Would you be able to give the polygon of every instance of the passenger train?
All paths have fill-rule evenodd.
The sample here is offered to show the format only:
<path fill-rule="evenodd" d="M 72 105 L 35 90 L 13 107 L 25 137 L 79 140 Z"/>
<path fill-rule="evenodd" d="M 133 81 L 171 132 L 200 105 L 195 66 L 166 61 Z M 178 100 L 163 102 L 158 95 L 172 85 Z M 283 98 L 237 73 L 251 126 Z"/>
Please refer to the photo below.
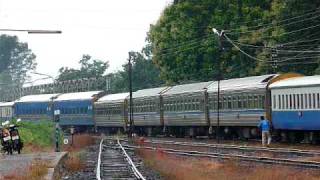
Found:
<path fill-rule="evenodd" d="M 217 132 L 218 120 L 218 113 L 217 108 L 219 104 L 219 121 L 220 131 L 224 138 L 255 138 L 259 136 L 257 125 L 261 116 L 265 116 L 271 121 L 274 135 L 281 140 L 316 142 L 320 135 L 320 76 L 304 76 L 293 73 L 276 74 L 221 80 L 219 88 L 217 81 L 195 83 L 139 90 L 133 93 L 133 123 L 138 134 L 149 135 L 163 134 L 167 135 L 186 136 L 212 135 Z M 101 91 L 60 94 L 31 95 L 22 97 L 14 102 L 7 103 L 0 103 L 0 119 L 5 120 L 14 117 L 27 121 L 53 120 L 54 111 L 60 114 L 60 125 L 66 129 L 72 126 L 82 130 L 95 130 L 100 132 L 113 133 L 120 131 L 124 132 L 128 129 L 129 121 L 128 113 L 129 105 L 129 93 L 105 94 Z M 220 100 L 218 105 L 218 87 L 220 91 Z"/>

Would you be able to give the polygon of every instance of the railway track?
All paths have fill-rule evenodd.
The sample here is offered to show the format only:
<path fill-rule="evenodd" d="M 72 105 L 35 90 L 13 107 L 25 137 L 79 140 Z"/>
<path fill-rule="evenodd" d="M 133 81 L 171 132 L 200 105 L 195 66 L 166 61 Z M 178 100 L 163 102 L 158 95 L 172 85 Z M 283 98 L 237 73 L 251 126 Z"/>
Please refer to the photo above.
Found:
<path fill-rule="evenodd" d="M 320 156 L 320 151 L 310 150 L 293 149 L 287 148 L 270 148 L 266 147 L 250 146 L 243 146 L 224 144 L 211 144 L 207 143 L 187 142 L 166 141 L 160 140 L 146 140 L 145 143 L 155 144 L 174 145 L 180 146 L 195 147 L 203 147 L 212 149 L 217 150 L 233 150 L 245 152 L 255 152 L 253 153 L 261 152 L 278 154 L 283 156 L 287 155 L 297 157 L 307 157 Z"/>
<path fill-rule="evenodd" d="M 224 159 L 234 159 L 240 161 L 253 162 L 257 163 L 270 164 L 274 164 L 281 165 L 298 167 L 303 168 L 313 168 L 320 169 L 320 162 L 314 161 L 308 161 L 291 159 L 279 158 L 266 157 L 252 156 L 239 155 L 235 154 L 215 153 L 209 152 L 193 151 L 181 150 L 166 148 L 160 148 L 149 146 L 140 146 L 124 145 L 124 146 L 127 150 L 142 149 L 155 150 L 159 150 L 166 153 L 171 154 L 186 156 L 199 157 L 209 158 Z"/>
<path fill-rule="evenodd" d="M 141 146 L 130 145 L 126 140 L 121 140 L 127 145 L 123 145 L 127 150 L 142 149 L 155 150 L 159 150 L 165 153 L 186 156 L 221 159 L 223 160 L 228 159 L 233 159 L 244 162 L 249 162 L 275 165 L 294 166 L 292 167 L 307 168 L 320 169 L 320 162 L 300 159 L 298 158 L 306 157 L 310 157 L 319 156 L 320 152 L 316 151 L 302 150 L 296 149 L 274 148 L 268 148 L 248 146 L 240 146 L 220 144 L 193 143 L 187 142 L 164 141 L 158 140 L 144 140 L 145 145 Z M 257 151 L 275 153 L 286 154 L 289 156 L 285 158 L 261 156 L 262 155 L 257 156 L 252 154 L 246 155 L 241 154 L 243 151 Z M 219 152 L 200 151 L 194 150 L 185 150 L 187 146 L 190 147 L 206 147 L 218 149 L 223 150 Z M 179 146 L 181 146 L 185 149 L 169 148 L 161 148 L 151 145 L 162 145 L 160 144 Z M 289 154 L 299 155 L 297 159 L 297 157 Z M 234 150 L 230 153 L 229 149 Z M 237 154 L 235 150 L 239 151 Z M 228 151 L 222 151 L 226 149 Z"/>
<path fill-rule="evenodd" d="M 99 145 L 99 150 L 97 167 L 96 172 L 96 179 L 100 180 L 104 179 L 131 180 L 145 180 L 145 178 L 139 171 L 136 166 L 136 165 L 126 151 L 122 146 L 119 140 L 116 141 L 112 140 L 104 140 L 102 139 Z"/>
<path fill-rule="evenodd" d="M 293 149 L 291 148 L 271 148 L 267 147 L 249 146 L 244 146 L 225 144 L 215 144 L 207 143 L 193 142 L 189 142 L 161 140 L 148 140 L 148 139 L 143 141 L 143 143 L 146 143 L 160 145 L 172 145 L 176 146 L 202 148 L 206 148 L 211 151 L 217 152 L 226 150 L 230 152 L 242 152 L 263 153 L 273 153 L 273 155 L 278 155 L 281 157 L 297 157 L 295 158 L 304 157 L 311 157 L 320 156 L 320 151 L 312 150 Z M 124 139 L 119 140 L 121 141 L 128 142 L 128 140 Z"/>

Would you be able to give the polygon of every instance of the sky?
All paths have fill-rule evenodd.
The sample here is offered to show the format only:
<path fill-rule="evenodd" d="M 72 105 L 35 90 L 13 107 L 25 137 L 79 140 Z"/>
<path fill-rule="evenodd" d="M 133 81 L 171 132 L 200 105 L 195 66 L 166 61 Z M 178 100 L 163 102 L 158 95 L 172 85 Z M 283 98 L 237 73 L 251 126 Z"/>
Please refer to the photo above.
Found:
<path fill-rule="evenodd" d="M 17 35 L 22 42 L 27 42 L 30 49 L 36 54 L 37 72 L 50 75 L 54 77 L 58 75 L 58 68 L 65 67 L 79 68 L 78 62 L 81 58 L 83 54 L 89 54 L 95 59 L 99 59 L 105 61 L 109 61 L 110 66 L 107 72 L 114 72 L 122 69 L 122 65 L 127 61 L 129 51 L 140 51 L 145 44 L 145 38 L 151 24 L 155 24 L 162 11 L 172 0 L 85 0 L 0 0 L 0 29 L 26 29 L 61 30 L 63 34 L 36 34 L 0 32 L 0 34 L 4 34 Z M 32 75 L 33 80 L 40 77 L 36 75 Z"/>

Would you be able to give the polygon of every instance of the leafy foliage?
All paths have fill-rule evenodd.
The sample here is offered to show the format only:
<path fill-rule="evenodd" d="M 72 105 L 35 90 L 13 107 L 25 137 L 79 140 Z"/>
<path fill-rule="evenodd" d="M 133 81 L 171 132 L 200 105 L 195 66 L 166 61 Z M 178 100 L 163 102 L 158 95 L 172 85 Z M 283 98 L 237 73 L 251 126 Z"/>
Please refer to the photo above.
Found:
<path fill-rule="evenodd" d="M 25 74 L 29 71 L 35 69 L 36 65 L 35 59 L 36 57 L 28 47 L 28 44 L 26 43 L 19 42 L 18 38 L 15 36 L 1 35 L 0 38 L 0 83 L 9 84 L 14 84 L 19 86 L 23 84 L 23 82 L 29 77 Z"/>
<path fill-rule="evenodd" d="M 161 70 L 161 77 L 168 82 L 183 82 L 192 80 L 203 81 L 216 79 L 220 68 L 224 78 L 240 77 L 270 73 L 294 71 L 307 74 L 313 74 L 320 64 L 310 64 L 303 66 L 297 64 L 311 59 L 302 58 L 303 61 L 297 61 L 296 57 L 304 57 L 308 54 L 299 54 L 296 52 L 289 53 L 288 50 L 298 50 L 293 48 L 289 49 L 278 45 L 299 40 L 304 40 L 320 38 L 319 27 L 315 28 L 303 29 L 319 24 L 319 13 L 315 14 L 305 15 L 306 13 L 314 11 L 318 7 L 320 7 L 320 2 L 315 0 L 302 1 L 302 0 L 285 1 L 277 0 L 254 0 L 250 1 L 240 0 L 235 1 L 227 0 L 200 0 L 196 1 L 192 0 L 175 0 L 173 4 L 167 7 L 155 25 L 151 26 L 148 37 L 152 48 L 153 60 Z M 212 27 L 221 30 L 226 30 L 224 33 L 244 51 L 257 59 L 250 58 L 241 53 L 224 37 L 221 42 L 222 49 L 219 47 L 220 43 L 217 37 L 212 31 Z M 318 48 L 318 44 L 310 44 L 310 49 Z M 287 18 L 300 17 L 289 20 Z M 294 45 L 301 45 L 300 42 Z M 271 56 L 276 53 L 276 57 Z"/>
<path fill-rule="evenodd" d="M 108 61 L 104 62 L 100 60 L 95 60 L 89 55 L 83 55 L 79 63 L 81 65 L 80 69 L 76 69 L 65 67 L 60 68 L 59 70 L 59 74 L 58 81 L 62 81 L 79 79 L 86 78 L 96 78 L 103 77 L 104 74 L 109 65 Z"/>
<path fill-rule="evenodd" d="M 129 52 L 132 56 L 132 81 L 133 89 L 134 91 L 140 89 L 155 87 L 159 86 L 164 83 L 160 78 L 159 74 L 160 74 L 159 70 L 147 55 L 151 55 L 147 49 L 143 49 L 143 51 L 141 52 Z M 111 91 L 114 92 L 122 92 L 129 91 L 128 85 L 129 81 L 129 78 L 128 73 L 129 69 L 128 64 L 124 64 L 123 66 L 123 70 L 116 73 L 110 74 L 111 80 Z"/>
<path fill-rule="evenodd" d="M 48 147 L 53 145 L 54 139 L 54 132 L 55 128 L 53 123 L 47 122 L 38 123 L 28 122 L 20 122 L 19 125 L 19 132 L 22 139 L 25 144 L 32 144 L 44 147 Z"/>

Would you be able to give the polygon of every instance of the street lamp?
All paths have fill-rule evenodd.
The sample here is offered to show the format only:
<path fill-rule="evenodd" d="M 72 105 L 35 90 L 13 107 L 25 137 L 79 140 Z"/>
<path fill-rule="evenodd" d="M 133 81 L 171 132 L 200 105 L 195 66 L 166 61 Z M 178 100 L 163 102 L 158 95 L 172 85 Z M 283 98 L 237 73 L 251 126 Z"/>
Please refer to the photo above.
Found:
<path fill-rule="evenodd" d="M 129 126 L 128 137 L 130 138 L 134 132 L 134 128 L 133 111 L 133 107 L 132 90 L 132 61 L 131 63 L 132 59 L 130 58 L 134 57 L 134 56 L 133 52 L 129 52 L 128 67 L 129 84 L 129 91 L 130 93 L 129 98 L 130 96 L 129 101 Z"/>
<path fill-rule="evenodd" d="M 220 82 L 222 78 L 221 75 L 220 58 L 219 60 L 218 65 L 218 75 L 217 80 L 218 85 L 217 100 L 217 128 L 216 135 L 217 143 L 221 142 L 220 141 Z M 222 44 L 222 39 L 224 35 L 224 31 L 223 30 L 219 32 L 217 29 L 213 28 L 212 27 L 212 32 L 213 30 L 214 34 L 218 35 L 219 39 L 219 43 L 220 51 L 221 53 L 223 49 Z"/>
<path fill-rule="evenodd" d="M 39 30 L 23 29 L 0 29 L 0 31 L 18 32 L 27 32 L 29 34 L 60 34 L 63 32 L 60 30 Z"/>

